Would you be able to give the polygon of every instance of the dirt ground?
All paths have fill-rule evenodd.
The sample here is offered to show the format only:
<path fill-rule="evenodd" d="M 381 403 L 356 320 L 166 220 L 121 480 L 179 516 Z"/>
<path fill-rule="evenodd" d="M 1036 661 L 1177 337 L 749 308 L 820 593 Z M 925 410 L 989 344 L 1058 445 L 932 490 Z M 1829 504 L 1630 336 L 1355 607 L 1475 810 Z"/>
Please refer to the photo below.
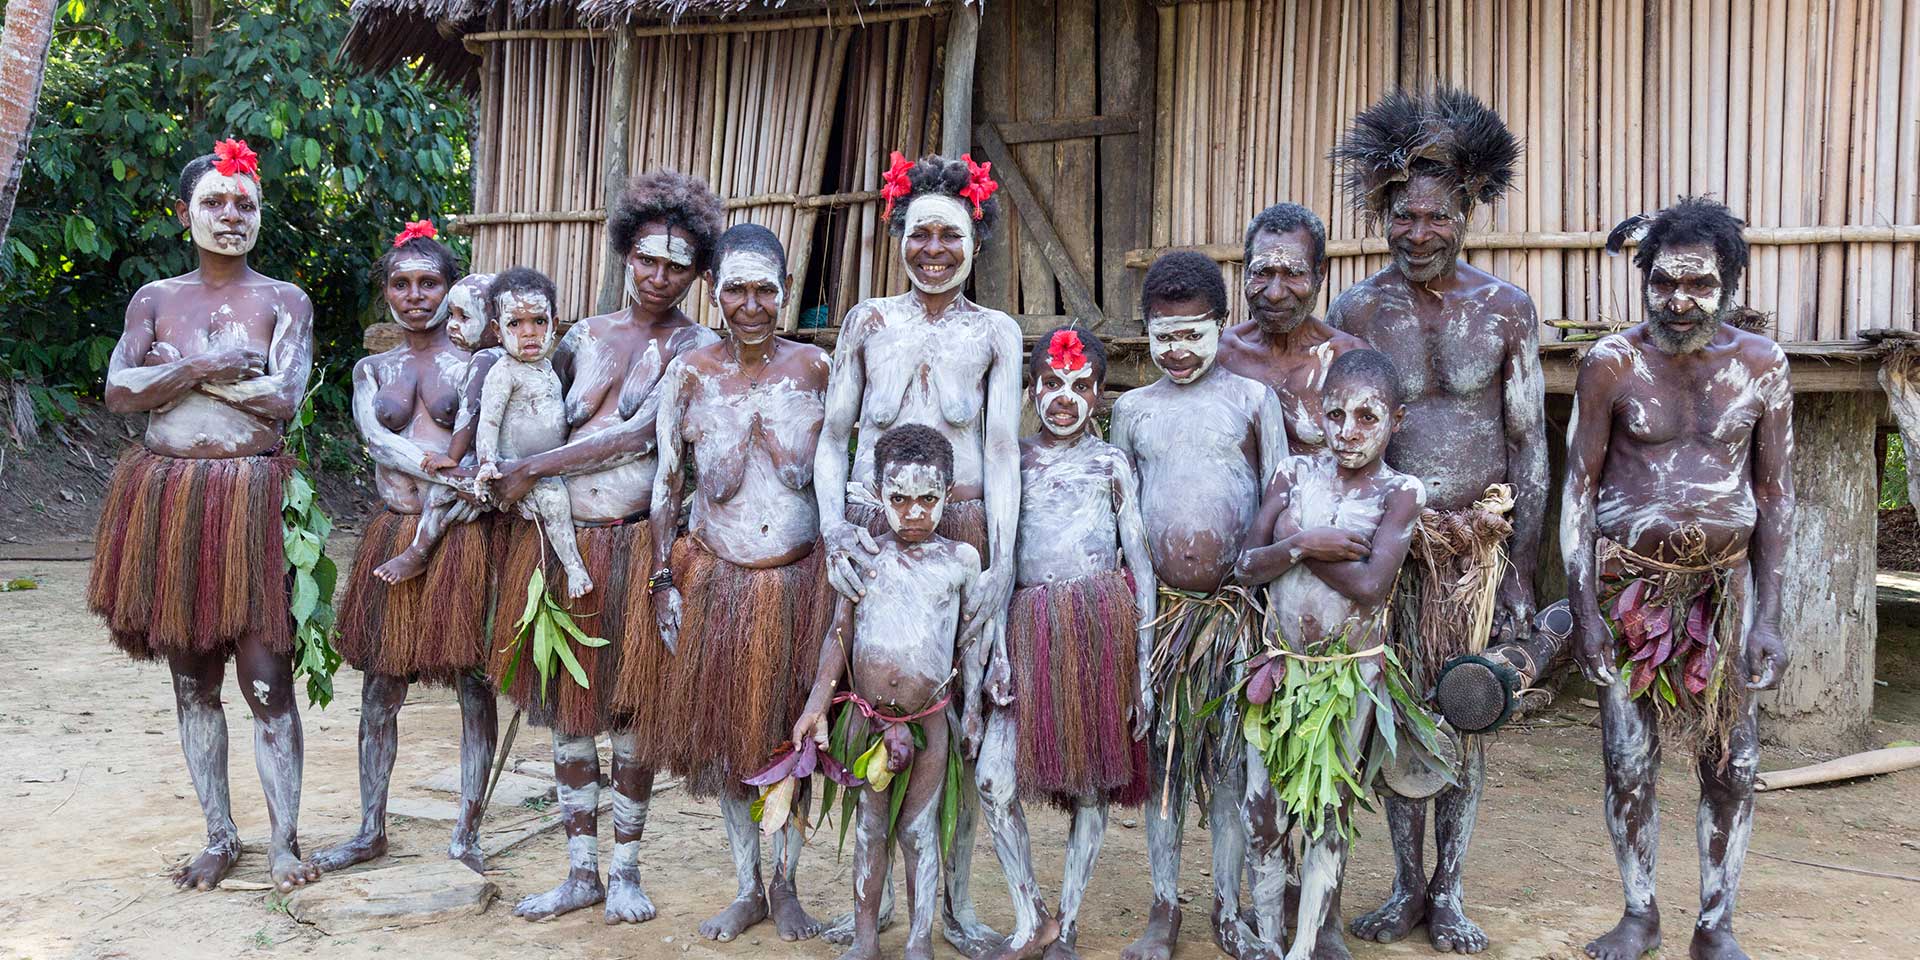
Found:
<path fill-rule="evenodd" d="M 0 560 L 0 581 L 31 576 L 41 588 L 0 595 L 0 748 L 0 959 L 329 956 L 669 958 L 836 957 L 825 942 L 785 945 L 765 926 L 730 945 L 701 941 L 696 925 L 731 899 L 731 871 L 717 810 L 674 788 L 657 796 L 641 851 L 645 881 L 662 914 L 644 926 L 607 927 L 595 909 L 536 925 L 509 916 L 512 899 L 548 888 L 564 872 L 564 840 L 556 831 L 490 861 L 503 897 L 483 914 L 423 927 L 328 937 L 289 918 L 275 895 L 256 889 L 181 894 L 166 879 L 167 864 L 196 850 L 204 828 L 179 753 L 166 670 L 133 663 L 111 649 L 84 607 L 84 560 Z M 1738 925 L 1750 952 L 1763 957 L 1908 958 L 1919 956 L 1920 770 L 1871 781 L 1760 796 Z M 1494 940 L 1490 958 L 1570 958 L 1617 917 L 1620 894 L 1600 815 L 1600 768 L 1594 710 L 1569 699 L 1491 745 L 1488 791 L 1469 868 L 1469 903 Z M 357 819 L 355 756 L 359 677 L 343 669 L 332 708 L 305 712 L 307 747 L 302 833 L 308 847 L 351 831 Z M 1082 919 L 1082 952 L 1088 957 L 1114 957 L 1143 924 L 1148 883 L 1143 832 L 1133 811 L 1116 811 Z M 1882 690 L 1875 743 L 1920 737 L 1920 578 L 1883 578 Z M 1670 762 L 1665 780 L 1660 881 L 1670 956 L 1682 956 L 1697 901 L 1692 774 L 1684 762 Z M 417 690 L 405 711 L 394 797 L 433 799 L 418 783 L 456 760 L 457 707 L 446 692 Z M 244 837 L 264 837 L 267 823 L 251 760 L 250 721 L 236 691 L 229 689 L 234 807 Z M 1384 826 L 1377 814 L 1364 815 L 1344 898 L 1350 916 L 1383 897 L 1391 871 Z M 817 916 L 839 913 L 850 901 L 849 869 L 824 833 L 810 846 L 802 866 L 805 902 Z M 1182 886 L 1193 897 L 1179 957 L 1215 956 L 1206 934 L 1207 834 L 1190 823 Z M 393 818 L 393 864 L 443 856 L 446 823 Z M 1051 884 L 1059 878 L 1065 819 L 1053 810 L 1030 809 L 1037 866 Z M 974 856 L 982 916 L 1006 921 L 1007 896 L 985 838 Z M 1422 931 L 1395 946 L 1355 945 L 1361 958 L 1431 956 Z M 534 810 L 495 811 L 489 832 L 507 832 L 541 816 Z M 514 757 L 545 758 L 549 745 L 534 731 L 514 744 Z M 263 857 L 249 854 L 233 877 L 242 883 L 264 881 Z M 1763 768 L 1795 767 L 1811 758 L 1770 748 Z M 1906 876 L 1897 880 L 1798 864 L 1791 859 Z M 896 955 L 904 934 L 898 925 L 882 941 Z M 60 555 L 16 548 L 9 555 Z"/>

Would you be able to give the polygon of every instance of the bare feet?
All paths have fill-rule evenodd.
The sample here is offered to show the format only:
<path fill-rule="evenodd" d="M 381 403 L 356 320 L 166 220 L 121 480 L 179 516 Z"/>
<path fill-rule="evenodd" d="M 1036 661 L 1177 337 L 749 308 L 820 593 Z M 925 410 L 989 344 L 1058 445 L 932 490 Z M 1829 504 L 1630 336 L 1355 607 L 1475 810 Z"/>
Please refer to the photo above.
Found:
<path fill-rule="evenodd" d="M 863 945 L 856 944 L 841 955 L 840 960 L 879 960 L 881 955 L 876 943 Z"/>
<path fill-rule="evenodd" d="M 296 888 L 319 879 L 322 871 L 311 861 L 301 859 L 296 847 L 283 847 L 269 850 L 269 873 L 276 887 L 282 893 L 290 892 Z"/>
<path fill-rule="evenodd" d="M 545 920 L 602 902 L 606 896 L 606 891 L 597 874 L 589 875 L 570 875 L 562 884 L 543 894 L 531 895 L 522 899 L 513 910 L 513 915 L 532 921 Z"/>
<path fill-rule="evenodd" d="M 202 852 L 175 870 L 172 877 L 177 886 L 205 891 L 216 888 L 237 862 L 239 854 L 239 842 L 235 837 L 211 842 Z"/>
<path fill-rule="evenodd" d="M 1748 960 L 1748 955 L 1740 948 L 1730 927 L 1712 928 L 1696 927 L 1689 948 L 1689 956 L 1694 960 Z"/>
<path fill-rule="evenodd" d="M 1427 925 L 1430 942 L 1437 952 L 1445 953 L 1478 954 L 1488 947 L 1488 939 L 1484 931 L 1466 917 L 1456 904 L 1446 899 L 1432 898 L 1428 905 Z"/>
<path fill-rule="evenodd" d="M 1344 934 L 1337 928 L 1330 930 L 1323 928 L 1316 940 L 1314 948 L 1311 954 L 1312 960 L 1352 960 L 1352 955 L 1344 940 Z"/>
<path fill-rule="evenodd" d="M 1403 939 L 1419 924 L 1427 919 L 1427 900 L 1424 890 L 1404 891 L 1395 888 L 1382 906 L 1355 919 L 1350 926 L 1351 932 L 1359 938 L 1380 943 L 1392 943 Z"/>
<path fill-rule="evenodd" d="M 477 873 L 484 875 L 485 871 L 484 853 L 477 841 L 456 839 L 450 845 L 448 852 L 449 858 L 461 862 Z"/>
<path fill-rule="evenodd" d="M 424 572 L 429 560 L 429 553 L 409 548 L 377 567 L 373 575 L 378 579 L 390 585 L 400 583 L 420 575 Z"/>
<path fill-rule="evenodd" d="M 585 568 L 583 566 L 566 570 L 567 588 L 567 596 L 571 599 L 577 599 L 589 593 L 593 588 L 593 584 L 589 575 Z"/>
<path fill-rule="evenodd" d="M 839 945 L 852 945 L 855 937 L 855 916 L 850 912 L 838 916 L 826 925 L 819 936 L 827 942 Z M 880 911 L 877 921 L 876 932 L 884 932 L 892 926 L 894 921 L 893 896 L 890 884 L 883 893 Z"/>
<path fill-rule="evenodd" d="M 1066 932 L 1057 937 L 1052 943 L 1048 945 L 1043 956 L 1043 960 L 1081 960 L 1075 946 L 1076 936 L 1071 932 Z"/>
<path fill-rule="evenodd" d="M 384 832 L 370 835 L 363 832 L 347 840 L 321 850 L 311 859 L 312 864 L 324 872 L 334 872 L 350 866 L 384 856 L 388 850 L 388 842 Z"/>
<path fill-rule="evenodd" d="M 1636 960 L 1657 948 L 1661 944 L 1660 922 L 1657 912 L 1647 915 L 1625 914 L 1612 930 L 1586 945 L 1585 954 L 1597 960 Z"/>
<path fill-rule="evenodd" d="M 608 879 L 608 887 L 605 898 L 607 923 L 641 923 L 653 919 L 658 912 L 642 888 L 637 865 L 611 870 Z"/>
<path fill-rule="evenodd" d="M 1169 960 L 1182 922 L 1182 914 L 1177 906 L 1155 902 L 1152 906 L 1146 928 L 1138 939 L 1122 951 L 1120 960 Z"/>
<path fill-rule="evenodd" d="M 775 923 L 782 940 L 791 942 L 812 939 L 821 933 L 823 925 L 806 912 L 790 882 L 777 879 L 768 887 L 768 898 Z"/>
<path fill-rule="evenodd" d="M 1036 960 L 1045 954 L 1049 945 L 1055 942 L 1059 937 L 1059 925 L 1057 919 L 1042 913 L 1043 919 L 1031 938 L 1024 943 L 1015 943 L 1011 937 L 986 955 L 987 960 Z"/>
<path fill-rule="evenodd" d="M 719 913 L 701 924 L 698 929 L 701 936 L 707 939 L 723 942 L 731 941 L 747 929 L 767 918 L 769 912 L 765 895 L 757 891 L 750 895 L 738 897 Z"/>
<path fill-rule="evenodd" d="M 1274 945 L 1262 939 L 1238 915 L 1227 915 L 1220 904 L 1216 906 L 1212 922 L 1215 943 L 1222 952 L 1239 960 L 1281 960 L 1281 951 Z"/>
<path fill-rule="evenodd" d="M 970 908 L 964 915 L 954 913 L 948 904 L 943 910 L 943 938 L 963 955 L 970 958 L 982 958 L 1001 947 L 1005 939 L 973 916 Z"/>

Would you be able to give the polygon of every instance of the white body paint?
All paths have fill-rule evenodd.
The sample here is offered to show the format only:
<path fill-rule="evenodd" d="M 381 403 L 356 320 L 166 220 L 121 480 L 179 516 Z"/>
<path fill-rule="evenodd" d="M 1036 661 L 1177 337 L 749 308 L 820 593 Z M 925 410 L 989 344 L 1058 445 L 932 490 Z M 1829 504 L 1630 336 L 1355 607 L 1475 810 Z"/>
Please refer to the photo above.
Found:
<path fill-rule="evenodd" d="M 1093 413 L 1090 404 L 1074 390 L 1077 383 L 1091 379 L 1095 373 L 1092 364 L 1088 361 L 1076 370 L 1053 369 L 1062 377 L 1064 384 L 1058 388 L 1036 393 L 1034 408 L 1043 428 L 1057 436 L 1067 436 L 1078 430 Z M 1072 406 L 1075 418 L 1070 422 L 1059 422 L 1049 415 L 1049 411 L 1056 400 L 1062 400 Z"/>
<path fill-rule="evenodd" d="M 928 192 L 913 198 L 906 211 L 904 233 L 911 235 L 916 227 L 931 224 L 957 229 L 965 238 L 961 264 L 957 267 L 927 268 L 931 271 L 945 270 L 947 275 L 936 282 L 923 284 L 913 267 L 905 261 L 905 244 L 900 245 L 902 261 L 911 283 L 928 293 L 939 294 L 959 288 L 970 275 L 975 249 L 975 233 L 970 213 L 966 205 L 958 198 L 945 194 Z"/>
<path fill-rule="evenodd" d="M 853 677 L 855 690 L 882 708 L 910 712 L 925 708 L 953 675 L 962 593 L 972 589 L 981 567 L 978 556 L 970 545 L 939 539 L 919 544 L 907 544 L 888 538 L 874 558 L 867 596 L 854 607 Z"/>
<path fill-rule="evenodd" d="M 582 440 L 615 428 L 653 421 L 658 411 L 660 382 L 668 363 L 679 354 L 719 341 L 717 333 L 695 324 L 675 330 L 665 338 L 665 351 L 659 339 L 634 337 L 631 341 L 610 336 L 613 326 L 634 324 L 631 316 L 616 314 L 585 319 L 568 330 L 562 349 L 570 353 L 572 373 L 564 404 L 572 442 Z M 616 521 L 648 512 L 659 464 L 651 446 L 644 453 L 620 454 L 601 467 L 564 477 L 574 517 L 584 521 Z"/>
<path fill-rule="evenodd" d="M 1166 372 L 1169 357 L 1183 352 L 1193 354 L 1199 361 L 1197 365 L 1178 374 L 1168 371 L 1167 375 L 1177 383 L 1184 384 L 1195 382 L 1209 371 L 1217 358 L 1222 328 L 1220 320 L 1209 314 L 1193 316 L 1149 316 L 1146 324 L 1151 355 L 1156 365 Z"/>
<path fill-rule="evenodd" d="M 491 367 L 482 386 L 474 449 L 481 468 L 476 478 L 485 481 L 498 477 L 497 462 L 546 452 L 563 444 L 567 437 L 560 382 L 547 355 L 551 352 L 551 327 L 548 331 L 546 349 L 531 363 L 522 355 L 520 338 L 509 328 L 501 331 L 506 354 Z M 544 534 L 568 576 L 567 592 L 570 597 L 581 597 L 593 587 L 577 547 L 565 482 L 557 478 L 542 478 L 518 505 L 521 516 L 539 520 Z M 521 308 L 546 308 L 545 298 L 536 294 L 519 303 L 510 301 L 520 296 L 510 291 L 499 297 L 499 317 L 506 318 Z"/>
<path fill-rule="evenodd" d="M 260 189 L 257 180 L 244 174 L 228 175 L 209 169 L 196 184 L 189 202 L 189 218 L 190 232 L 195 245 L 209 252 L 230 256 L 240 256 L 249 253 L 257 241 L 260 224 Z M 243 215 L 237 229 L 231 230 L 201 202 L 209 194 L 244 194 L 255 203 L 249 215 Z"/>

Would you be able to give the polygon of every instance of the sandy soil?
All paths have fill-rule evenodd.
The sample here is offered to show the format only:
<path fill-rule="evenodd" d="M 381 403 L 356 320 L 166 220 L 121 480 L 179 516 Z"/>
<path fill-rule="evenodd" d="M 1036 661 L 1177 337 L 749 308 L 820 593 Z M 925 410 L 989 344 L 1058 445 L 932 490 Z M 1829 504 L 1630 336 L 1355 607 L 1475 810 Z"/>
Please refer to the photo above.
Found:
<path fill-rule="evenodd" d="M 505 900 L 478 916 L 426 927 L 329 938 L 288 918 L 273 894 L 255 890 L 178 893 L 166 878 L 167 864 L 196 850 L 204 830 L 179 753 L 166 671 L 117 655 L 84 609 L 84 561 L 0 560 L 0 580 L 32 576 L 41 589 L 0 595 L 0 755 L 0 958 L 275 956 L 375 957 L 836 957 L 827 943 L 783 944 L 764 926 L 724 946 L 698 939 L 696 925 L 731 899 L 731 872 L 717 811 L 673 788 L 657 798 L 642 849 L 643 870 L 662 915 L 645 926 L 610 928 L 593 909 L 540 925 L 513 919 L 505 904 L 557 882 L 564 868 L 564 840 L 555 832 L 492 861 Z M 1620 893 L 1600 817 L 1598 738 L 1592 709 L 1568 701 L 1492 745 L 1488 795 L 1469 872 L 1470 904 L 1493 938 L 1492 958 L 1568 958 L 1616 919 Z M 1738 918 L 1747 948 L 1758 957 L 1889 958 L 1920 957 L 1920 883 L 1788 863 L 1783 858 L 1920 876 L 1920 770 L 1873 781 L 1762 796 Z M 354 758 L 358 678 L 343 670 L 340 699 L 328 710 L 306 712 L 307 760 L 302 827 L 308 846 L 349 832 L 358 818 Z M 1083 954 L 1113 957 L 1140 929 L 1147 901 L 1144 835 L 1132 813 L 1117 811 L 1082 921 Z M 1687 764 L 1674 762 L 1665 779 L 1661 881 L 1670 956 L 1683 956 L 1696 901 L 1692 776 Z M 457 708 L 445 692 L 417 690 L 404 713 L 395 797 L 438 798 L 416 784 L 456 759 Z M 1364 815 L 1345 895 L 1350 915 L 1379 901 L 1391 877 L 1385 832 L 1377 815 Z M 244 837 L 265 836 L 265 812 L 252 769 L 248 714 L 229 689 L 234 804 Z M 850 901 L 849 868 L 822 834 L 802 864 L 805 902 L 819 916 L 838 912 Z M 1920 739 L 1920 676 L 1905 665 L 1886 676 L 1875 740 Z M 1188 833 L 1183 888 L 1194 897 L 1179 956 L 1214 957 L 1205 927 L 1207 835 L 1195 826 Z M 1907 577 L 1886 592 L 1908 602 L 1883 615 L 1884 649 L 1911 660 L 1920 626 L 1920 578 Z M 396 818 L 391 826 L 395 863 L 443 855 L 446 824 Z M 1065 820 L 1052 810 L 1030 810 L 1039 870 L 1058 880 Z M 982 915 L 1005 920 L 1008 900 L 985 841 L 974 856 Z M 1422 933 L 1406 945 L 1355 947 L 1361 958 L 1430 956 Z M 515 744 L 515 756 L 545 758 L 549 748 L 535 731 Z M 233 879 L 263 881 L 263 857 L 247 856 Z M 1809 758 L 1770 749 L 1764 767 L 1795 766 Z M 536 812 L 493 817 L 497 829 L 526 822 Z M 903 937 L 898 926 L 882 942 L 896 955 Z"/>

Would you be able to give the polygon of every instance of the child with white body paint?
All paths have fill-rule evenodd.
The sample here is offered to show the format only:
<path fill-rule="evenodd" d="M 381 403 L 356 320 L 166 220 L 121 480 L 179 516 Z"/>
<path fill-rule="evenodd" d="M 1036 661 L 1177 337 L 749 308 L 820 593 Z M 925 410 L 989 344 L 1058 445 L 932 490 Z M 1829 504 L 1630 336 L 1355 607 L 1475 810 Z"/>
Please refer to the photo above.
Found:
<path fill-rule="evenodd" d="M 1236 580 L 1251 587 L 1266 585 L 1268 651 L 1321 656 L 1324 642 L 1344 637 L 1349 650 L 1358 652 L 1385 640 L 1383 612 L 1409 548 L 1425 497 L 1421 481 L 1391 469 L 1381 457 L 1404 416 L 1395 368 L 1382 353 L 1364 348 L 1344 352 L 1329 366 L 1320 399 L 1324 451 L 1287 458 L 1268 485 L 1262 507 L 1236 566 Z M 1328 809 L 1317 836 L 1308 836 L 1296 917 L 1284 918 L 1283 893 L 1288 878 L 1283 856 L 1295 815 L 1280 799 L 1261 750 L 1249 742 L 1246 751 L 1248 788 L 1245 802 L 1256 912 L 1261 936 L 1278 942 L 1289 927 L 1294 933 L 1287 960 L 1313 958 L 1321 936 L 1341 936 L 1324 922 L 1341 882 L 1347 850 L 1342 817 Z M 1363 707 L 1340 735 L 1343 755 L 1362 766 L 1375 711 Z M 1359 675 L 1383 699 L 1389 698 L 1381 679 L 1381 654 L 1361 659 Z M 1274 696 L 1273 685 L 1250 684 L 1249 699 Z M 1330 942 L 1325 949 L 1332 955 L 1345 955 L 1344 943 Z"/>
<path fill-rule="evenodd" d="M 962 615 L 980 588 L 981 562 L 974 547 L 936 534 L 953 483 L 953 451 L 949 442 L 931 427 L 911 424 L 890 429 L 873 447 L 873 463 L 890 532 L 877 537 L 866 568 L 866 590 L 858 603 L 839 596 L 831 629 L 822 642 L 818 673 L 806 706 L 791 732 L 795 743 L 811 738 L 824 747 L 829 742 L 827 711 L 833 702 L 843 700 L 867 722 L 855 723 L 854 740 L 868 736 L 869 723 L 879 725 L 891 772 L 911 778 L 894 829 L 889 829 L 889 793 L 871 785 L 860 789 L 856 824 L 854 940 L 842 960 L 873 960 L 879 956 L 877 940 L 882 891 L 894 839 L 905 849 L 910 919 L 905 955 L 910 960 L 930 959 L 932 926 L 938 898 L 942 842 L 939 820 L 951 733 L 947 719 Z M 915 750 L 908 725 L 918 723 L 925 741 Z M 850 676 L 850 693 L 834 696 L 844 674 Z"/>
<path fill-rule="evenodd" d="M 507 362 L 493 364 L 482 384 L 475 444 L 480 467 L 475 479 L 484 484 L 501 476 L 496 463 L 503 459 L 517 459 L 554 449 L 565 443 L 567 432 L 561 385 L 549 359 L 556 345 L 553 306 L 556 293 L 551 280 L 533 269 L 515 267 L 500 274 L 488 288 L 486 301 L 492 310 Z M 576 543 L 570 504 L 564 480 L 544 477 L 518 505 L 521 515 L 538 520 L 567 577 L 567 597 L 578 598 L 593 588 Z"/>

